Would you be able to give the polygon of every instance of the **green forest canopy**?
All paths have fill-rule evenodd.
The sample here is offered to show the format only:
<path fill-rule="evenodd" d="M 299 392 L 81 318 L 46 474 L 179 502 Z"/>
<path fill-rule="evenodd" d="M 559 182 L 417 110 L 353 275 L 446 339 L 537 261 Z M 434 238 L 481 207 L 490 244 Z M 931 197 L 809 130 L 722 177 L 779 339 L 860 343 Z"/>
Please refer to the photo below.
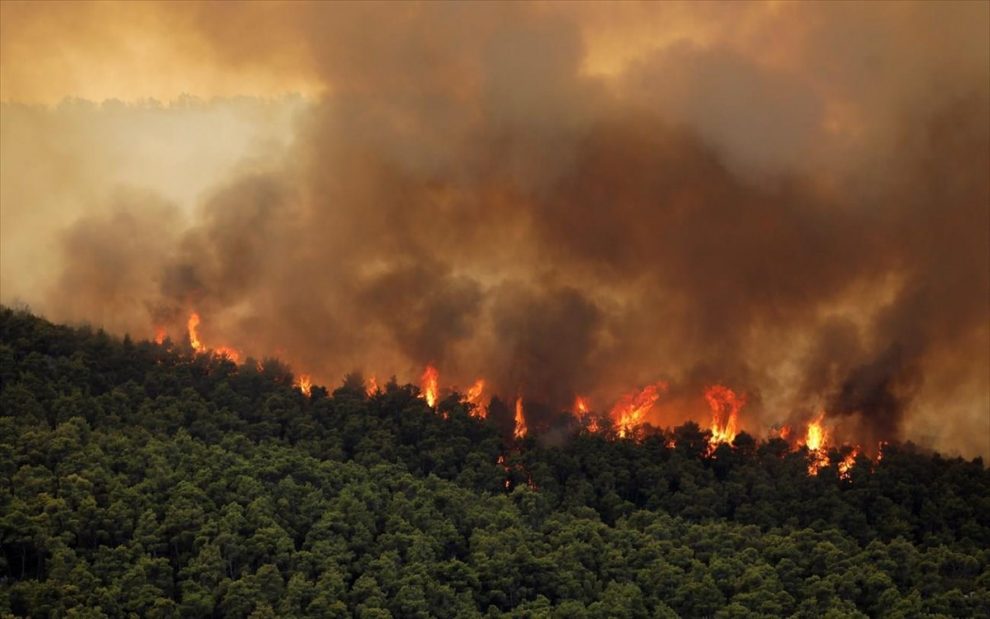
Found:
<path fill-rule="evenodd" d="M 990 616 L 990 473 L 980 459 L 945 458 L 907 445 L 888 445 L 880 463 L 861 458 L 845 480 L 832 465 L 809 477 L 805 452 L 794 452 L 781 440 L 759 442 L 744 434 L 707 456 L 708 435 L 692 422 L 663 434 L 648 432 L 636 441 L 578 431 L 555 446 L 531 437 L 517 442 L 492 420 L 478 420 L 456 395 L 439 402 L 440 416 L 419 398 L 417 387 L 392 383 L 370 398 L 354 375 L 332 393 L 315 386 L 308 398 L 293 387 L 290 369 L 274 360 L 237 366 L 229 360 L 52 324 L 22 311 L 0 308 L 0 614 L 21 616 L 250 617 L 537 617 Z"/>

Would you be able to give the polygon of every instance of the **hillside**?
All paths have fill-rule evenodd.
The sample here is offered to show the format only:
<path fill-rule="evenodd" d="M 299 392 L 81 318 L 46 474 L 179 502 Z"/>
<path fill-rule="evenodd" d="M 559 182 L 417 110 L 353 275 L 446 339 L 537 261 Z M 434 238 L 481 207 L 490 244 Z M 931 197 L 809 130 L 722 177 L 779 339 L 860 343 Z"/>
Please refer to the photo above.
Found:
<path fill-rule="evenodd" d="M 456 394 L 429 408 L 415 386 L 391 383 L 369 396 L 356 374 L 331 391 L 314 385 L 307 397 L 296 388 L 290 369 L 273 359 L 235 364 L 227 358 L 50 323 L 21 311 L 0 309 L 0 615 L 92 617 L 545 617 L 845 617 L 990 616 L 990 473 L 982 461 L 948 458 L 906 445 L 887 445 L 878 461 L 860 456 L 845 475 L 838 468 L 847 453 L 835 450 L 817 475 L 808 475 L 808 454 L 776 439 L 761 443 L 744 433 L 709 454 L 707 433 L 692 423 L 664 431 L 644 429 L 633 439 L 583 431 L 552 441 L 534 434 L 518 441 L 491 420 L 478 419 Z"/>

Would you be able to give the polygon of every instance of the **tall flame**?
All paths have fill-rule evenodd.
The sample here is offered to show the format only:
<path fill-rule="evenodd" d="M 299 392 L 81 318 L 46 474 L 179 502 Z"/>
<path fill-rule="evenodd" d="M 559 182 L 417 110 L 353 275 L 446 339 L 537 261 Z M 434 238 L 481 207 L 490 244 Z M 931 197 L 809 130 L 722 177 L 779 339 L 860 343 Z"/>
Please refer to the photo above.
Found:
<path fill-rule="evenodd" d="M 471 413 L 472 415 L 482 419 L 486 418 L 487 412 L 482 399 L 485 386 L 485 379 L 478 379 L 468 390 L 465 398 L 467 402 L 473 406 Z"/>
<path fill-rule="evenodd" d="M 439 374 L 436 368 L 428 364 L 425 369 L 421 379 L 421 387 L 422 395 L 430 407 L 434 407 L 437 403 L 439 390 L 438 384 L 439 380 Z"/>
<path fill-rule="evenodd" d="M 829 457 L 826 449 L 827 445 L 828 435 L 823 423 L 825 413 L 822 411 L 817 418 L 810 422 L 808 426 L 804 443 L 809 451 L 809 456 L 808 473 L 813 476 L 818 474 L 819 470 L 829 465 Z"/>
<path fill-rule="evenodd" d="M 515 407 L 515 422 L 514 437 L 518 439 L 525 437 L 528 431 L 523 411 L 523 400 L 521 396 L 516 398 Z"/>
<path fill-rule="evenodd" d="M 309 396 L 311 395 L 312 382 L 310 376 L 306 374 L 301 374 L 296 380 L 295 385 L 304 395 Z"/>
<path fill-rule="evenodd" d="M 625 437 L 630 434 L 635 427 L 643 423 L 647 414 L 659 399 L 661 392 L 666 389 L 666 383 L 658 383 L 653 385 L 649 385 L 640 391 L 627 393 L 613 406 L 610 416 L 618 430 L 619 437 Z"/>
<path fill-rule="evenodd" d="M 720 443 L 731 443 L 735 438 L 738 432 L 738 412 L 746 403 L 745 395 L 736 394 L 733 390 L 718 383 L 707 388 L 704 395 L 712 411 L 712 421 L 711 428 L 712 436 L 710 440 L 713 448 Z"/>
<path fill-rule="evenodd" d="M 199 338 L 197 331 L 198 326 L 200 323 L 200 317 L 197 312 L 192 312 L 189 317 L 187 322 L 188 336 L 189 342 L 194 351 L 199 352 L 203 351 L 204 347 Z"/>

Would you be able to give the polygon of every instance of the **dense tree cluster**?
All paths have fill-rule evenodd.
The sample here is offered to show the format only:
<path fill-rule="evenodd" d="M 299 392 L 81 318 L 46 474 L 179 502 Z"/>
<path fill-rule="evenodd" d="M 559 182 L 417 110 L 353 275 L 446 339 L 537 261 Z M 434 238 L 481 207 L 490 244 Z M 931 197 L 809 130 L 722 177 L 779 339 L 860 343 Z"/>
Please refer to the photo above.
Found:
<path fill-rule="evenodd" d="M 745 434 L 708 456 L 706 434 L 693 424 L 627 439 L 582 430 L 552 444 L 537 437 L 516 442 L 493 422 L 475 418 L 455 394 L 430 410 L 412 386 L 391 383 L 370 398 L 356 376 L 331 393 L 316 387 L 308 397 L 299 392 L 287 367 L 274 360 L 237 365 L 223 358 L 48 323 L 24 312 L 1 309 L 0 322 L 0 616 L 260 617 L 538 617 L 989 616 L 990 605 L 990 474 L 981 460 L 948 459 L 906 446 L 889 445 L 881 462 L 861 458 L 846 479 L 832 465 L 809 477 L 806 456 L 780 441 L 757 442 Z"/>

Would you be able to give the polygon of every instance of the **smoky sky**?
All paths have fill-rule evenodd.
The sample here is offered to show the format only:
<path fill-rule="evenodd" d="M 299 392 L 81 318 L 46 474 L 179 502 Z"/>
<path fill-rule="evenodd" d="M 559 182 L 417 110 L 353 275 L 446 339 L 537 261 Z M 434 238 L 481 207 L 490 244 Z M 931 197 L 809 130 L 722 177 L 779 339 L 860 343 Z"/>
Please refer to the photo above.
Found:
<path fill-rule="evenodd" d="M 615 7 L 620 16 L 601 20 L 601 6 L 306 4 L 257 8 L 227 4 L 188 8 L 181 21 L 219 67 L 263 66 L 266 53 L 290 47 L 324 89 L 295 119 L 293 142 L 276 156 L 244 152 L 252 164 L 217 177 L 181 225 L 153 195 L 129 194 L 98 217 L 67 219 L 43 311 L 55 317 L 97 322 L 117 330 L 164 324 L 179 338 L 189 311 L 199 311 L 207 345 L 232 345 L 254 355 L 276 354 L 330 384 L 352 370 L 413 381 L 427 362 L 438 365 L 442 384 L 465 387 L 481 376 L 507 402 L 519 396 L 550 411 L 568 407 L 579 394 L 601 409 L 628 390 L 665 379 L 671 386 L 650 420 L 661 425 L 707 416 L 700 389 L 717 382 L 749 394 L 741 425 L 758 433 L 777 421 L 799 423 L 824 409 L 839 434 L 863 442 L 907 438 L 960 453 L 987 453 L 990 413 L 990 111 L 987 4 L 830 5 Z M 588 61 L 620 47 L 614 71 L 595 71 Z M 653 48 L 641 33 L 643 19 L 666 36 Z M 636 52 L 618 45 L 628 30 Z"/>

